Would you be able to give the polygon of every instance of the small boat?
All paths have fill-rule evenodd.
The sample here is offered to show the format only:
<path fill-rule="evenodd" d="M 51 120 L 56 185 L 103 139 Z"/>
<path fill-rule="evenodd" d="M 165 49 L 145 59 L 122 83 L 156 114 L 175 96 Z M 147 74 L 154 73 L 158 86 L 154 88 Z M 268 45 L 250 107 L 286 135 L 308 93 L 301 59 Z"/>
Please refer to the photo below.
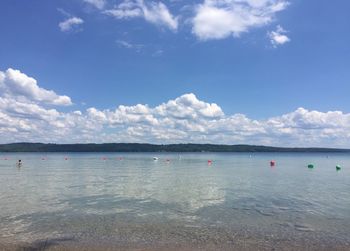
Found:
<path fill-rule="evenodd" d="M 153 160 L 156 161 L 158 160 L 158 157 L 153 157 Z"/>

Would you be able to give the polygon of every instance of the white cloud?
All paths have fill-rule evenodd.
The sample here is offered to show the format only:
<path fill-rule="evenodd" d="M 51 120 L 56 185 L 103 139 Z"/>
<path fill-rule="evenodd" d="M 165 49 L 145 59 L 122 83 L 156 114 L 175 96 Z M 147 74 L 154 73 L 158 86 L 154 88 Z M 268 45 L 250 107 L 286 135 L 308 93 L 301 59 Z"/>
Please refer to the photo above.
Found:
<path fill-rule="evenodd" d="M 130 43 L 126 41 L 122 40 L 117 40 L 116 43 L 122 47 L 130 49 L 134 47 L 133 44 Z"/>
<path fill-rule="evenodd" d="M 56 104 L 59 96 L 53 92 L 38 87 L 35 80 L 18 71 L 10 69 L 4 72 L 0 72 L 0 132 L 1 136 L 0 143 L 24 141 L 67 143 L 82 142 L 138 142 L 161 143 L 185 143 L 183 142 L 226 144 L 257 144 L 281 146 L 314 146 L 337 147 L 350 147 L 350 114 L 339 111 L 320 112 L 299 108 L 293 112 L 270 118 L 258 120 L 250 118 L 243 114 L 225 115 L 219 105 L 200 100 L 192 93 L 186 94 L 153 107 L 143 104 L 131 106 L 120 105 L 115 109 L 102 110 L 92 107 L 82 111 L 63 112 L 56 109 L 47 108 L 47 104 Z M 60 104 L 71 104 L 69 97 L 69 102 Z"/>
<path fill-rule="evenodd" d="M 190 93 L 191 94 L 185 94 L 180 97 L 158 106 L 155 109 L 160 116 L 171 117 L 182 119 L 196 119 L 204 117 L 209 118 L 218 118 L 224 115 L 221 109 L 218 105 L 214 103 L 210 104 L 199 100 L 197 98 L 194 94 Z"/>
<path fill-rule="evenodd" d="M 283 29 L 280 25 L 278 25 L 275 31 L 268 32 L 268 35 L 270 39 L 271 44 L 275 47 L 279 46 L 277 45 L 282 45 L 290 41 L 290 38 L 286 35 L 287 31 Z"/>
<path fill-rule="evenodd" d="M 181 19 L 192 26 L 192 33 L 199 39 L 203 41 L 217 39 L 223 39 L 231 36 L 238 37 L 243 33 L 249 32 L 252 29 L 269 25 L 276 19 L 276 14 L 286 9 L 289 4 L 288 0 L 198 0 L 199 3 L 179 3 L 174 7 L 174 1 L 171 1 L 172 9 L 176 8 L 180 11 L 183 18 L 180 19 L 180 15 L 173 15 L 171 10 L 162 1 L 156 0 L 121 0 L 113 7 L 109 7 L 106 0 L 82 0 L 85 2 L 94 6 L 102 13 L 113 17 L 120 20 L 128 20 L 138 18 L 143 19 L 147 22 L 160 27 L 164 27 L 175 32 L 178 30 Z M 271 42 L 275 47 L 290 41 L 285 32 L 279 25 L 276 30 L 268 33 Z M 74 17 L 62 10 L 59 10 L 68 17 L 67 19 L 59 24 L 61 31 L 69 31 L 84 23 L 82 19 Z M 129 45 L 123 41 L 118 44 L 127 48 Z"/>
<path fill-rule="evenodd" d="M 75 17 L 71 17 L 59 23 L 59 27 L 61 31 L 65 32 L 69 31 L 78 26 L 84 23 L 84 22 L 81 18 Z"/>
<path fill-rule="evenodd" d="M 114 9 L 107 10 L 103 13 L 105 13 L 112 16 L 118 19 L 129 19 L 139 17 L 143 17 L 146 21 L 151 23 L 155 25 L 163 26 L 168 28 L 171 30 L 176 31 L 178 27 L 178 18 L 173 16 L 170 12 L 166 5 L 161 2 L 156 2 L 152 1 L 146 2 L 142 0 L 125 0 Z"/>
<path fill-rule="evenodd" d="M 139 44 L 131 43 L 127 41 L 123 40 L 116 40 L 117 45 L 120 47 L 128 49 L 133 49 L 137 51 L 138 52 L 142 51 L 141 50 L 144 46 L 145 45 Z"/>
<path fill-rule="evenodd" d="M 98 9 L 103 9 L 105 7 L 106 3 L 106 1 L 104 0 L 83 0 L 83 1 L 92 5 Z"/>
<path fill-rule="evenodd" d="M 164 54 L 164 50 L 160 49 L 158 49 L 152 53 L 152 57 L 159 57 L 163 55 Z"/>
<path fill-rule="evenodd" d="M 204 2 L 196 6 L 195 15 L 192 20 L 193 27 L 192 31 L 200 40 L 218 39 L 222 39 L 232 35 L 238 37 L 241 33 L 246 32 L 253 28 L 266 25 L 272 22 L 276 13 L 283 10 L 287 7 L 288 2 L 284 0 L 204 0 Z"/>
<path fill-rule="evenodd" d="M 4 72 L 0 71 L 0 91 L 1 89 L 0 97 L 10 97 L 14 99 L 30 102 L 40 102 L 48 104 L 57 105 L 72 105 L 71 99 L 67 96 L 63 96 L 57 95 L 54 91 L 45 89 L 38 86 L 36 80 L 17 70 L 16 70 L 10 68 Z"/>

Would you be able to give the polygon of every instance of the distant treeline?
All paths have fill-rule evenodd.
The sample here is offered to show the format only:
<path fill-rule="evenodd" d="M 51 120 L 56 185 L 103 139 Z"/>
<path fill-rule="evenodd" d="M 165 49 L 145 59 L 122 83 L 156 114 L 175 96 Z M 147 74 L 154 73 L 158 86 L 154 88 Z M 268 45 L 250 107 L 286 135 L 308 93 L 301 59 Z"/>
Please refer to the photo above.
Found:
<path fill-rule="evenodd" d="M 160 145 L 150 144 L 128 143 L 116 143 L 94 144 L 54 144 L 32 143 L 14 143 L 10 144 L 0 144 L 0 152 L 350 152 L 350 149 L 322 148 L 288 148 L 252 145 L 227 145 L 205 144 L 174 144 Z"/>

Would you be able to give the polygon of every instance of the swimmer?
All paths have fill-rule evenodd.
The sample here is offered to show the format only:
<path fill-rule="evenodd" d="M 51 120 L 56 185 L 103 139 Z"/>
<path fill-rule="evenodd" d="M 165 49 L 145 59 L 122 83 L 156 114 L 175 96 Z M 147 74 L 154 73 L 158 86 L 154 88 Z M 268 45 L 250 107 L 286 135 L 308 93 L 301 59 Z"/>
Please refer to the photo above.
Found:
<path fill-rule="evenodd" d="M 18 166 L 16 167 L 21 167 L 22 166 L 22 162 L 21 159 L 19 159 L 16 165 Z"/>

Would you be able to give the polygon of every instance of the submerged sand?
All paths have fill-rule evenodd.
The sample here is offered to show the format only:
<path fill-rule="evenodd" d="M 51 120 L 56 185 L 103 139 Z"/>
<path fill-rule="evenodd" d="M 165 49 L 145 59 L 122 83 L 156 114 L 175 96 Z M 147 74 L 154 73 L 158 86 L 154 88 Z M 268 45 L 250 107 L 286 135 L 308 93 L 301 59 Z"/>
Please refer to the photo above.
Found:
<path fill-rule="evenodd" d="M 0 249 L 5 251 L 10 250 L 33 251 L 42 250 L 84 250 L 88 251 L 109 250 L 143 250 L 147 251 L 174 250 L 239 250 L 283 250 L 287 251 L 294 250 L 313 250 L 322 251 L 337 250 L 341 251 L 350 250 L 350 244 L 346 238 L 334 236 L 312 231 L 298 231 L 274 233 L 270 232 L 265 233 L 250 229 L 243 229 L 239 230 L 211 227 L 202 227 L 204 228 L 170 225 L 166 226 L 137 224 L 126 224 L 124 225 L 119 225 L 117 229 L 103 236 L 95 234 L 96 229 L 91 232 L 80 232 L 73 235 L 63 234 L 55 238 L 38 239 L 33 241 L 20 241 L 16 240 L 16 235 L 12 238 L 0 239 Z"/>

